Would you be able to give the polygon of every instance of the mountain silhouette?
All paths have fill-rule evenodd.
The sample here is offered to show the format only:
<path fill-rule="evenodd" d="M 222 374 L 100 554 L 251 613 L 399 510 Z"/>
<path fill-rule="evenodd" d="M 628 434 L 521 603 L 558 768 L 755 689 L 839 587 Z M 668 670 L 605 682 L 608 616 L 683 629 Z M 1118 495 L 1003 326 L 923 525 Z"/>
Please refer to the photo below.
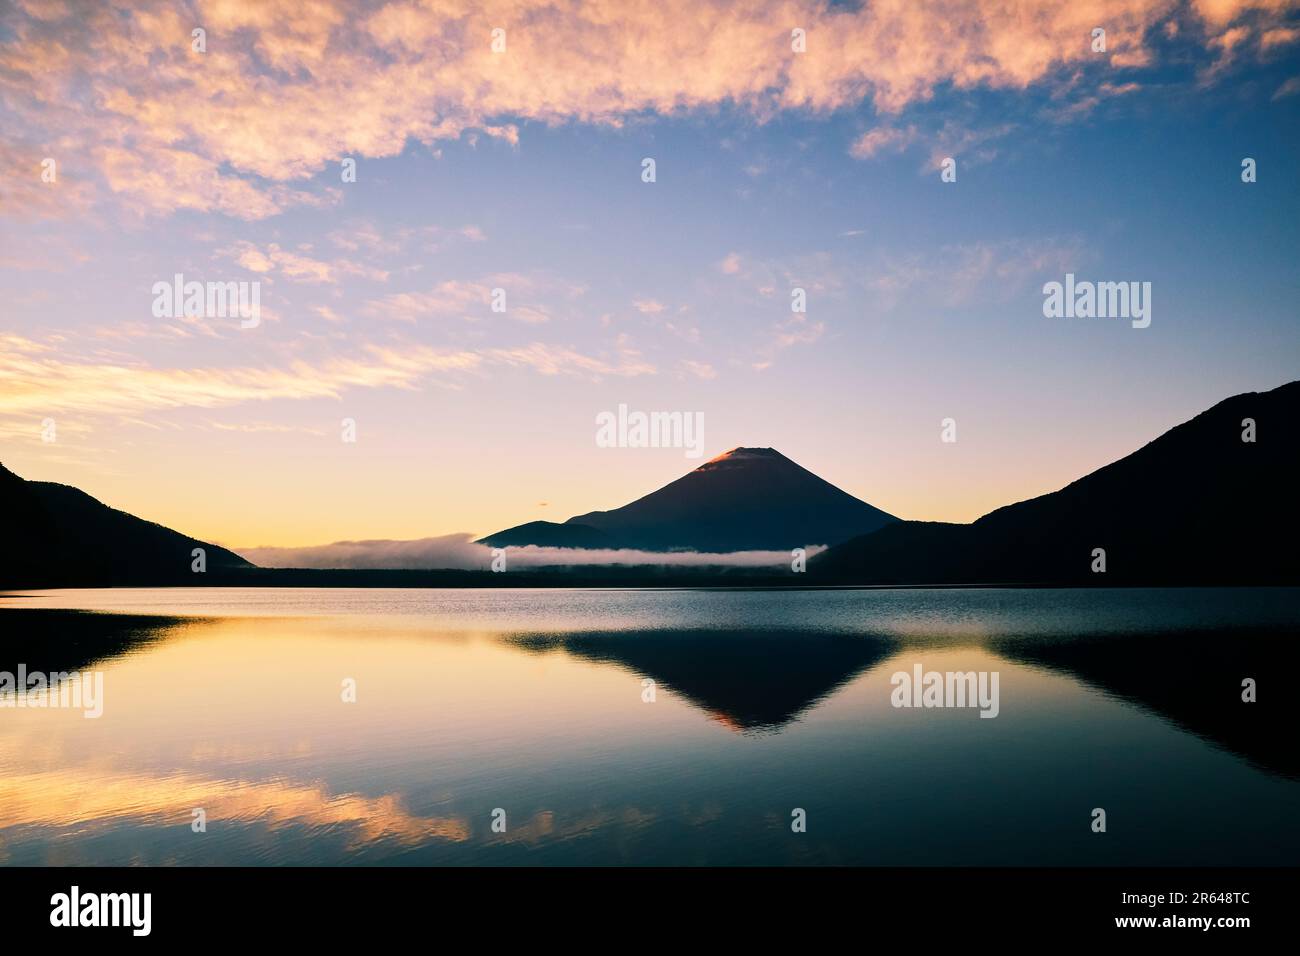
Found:
<path fill-rule="evenodd" d="M 726 552 L 753 550 L 788 550 L 809 545 L 835 544 L 899 520 L 828 483 L 771 448 L 736 448 L 707 462 L 681 478 L 619 509 L 577 515 L 561 525 L 541 521 L 508 529 L 482 539 L 482 543 L 493 545 L 549 544 L 576 547 L 591 547 L 573 542 L 589 539 L 593 530 L 607 536 L 608 546 L 656 551 L 683 550 Z"/>
<path fill-rule="evenodd" d="M 74 487 L 55 483 L 27 481 L 0 466 L 0 570 L 0 588 L 207 583 L 191 570 L 193 549 L 204 548 L 209 572 L 253 567 L 232 552 L 112 508 Z"/>
<path fill-rule="evenodd" d="M 1300 381 L 1265 392 L 1241 394 L 1223 401 L 1125 457 L 1053 493 L 998 509 L 968 525 L 905 521 L 835 546 L 809 562 L 809 576 L 826 583 L 857 584 L 1059 583 L 1104 586 L 1119 584 L 1294 584 L 1300 581 L 1297 541 L 1300 530 Z M 1104 549 L 1105 572 L 1094 572 L 1094 549 Z M 1243 441 L 1248 419 L 1254 422 L 1254 441 Z"/>
<path fill-rule="evenodd" d="M 1300 584 L 1300 499 L 1294 491 L 1300 477 L 1300 381 L 1268 391 L 1230 397 L 1128 456 L 1049 494 L 999 509 L 968 525 L 899 520 L 829 484 L 771 448 L 736 448 L 625 507 L 575 516 L 565 523 L 531 522 L 482 538 L 483 545 L 717 552 L 832 546 L 809 561 L 807 574 L 765 569 L 683 567 L 597 568 L 582 579 L 538 570 L 506 575 L 469 571 L 311 571 L 256 568 L 237 554 L 107 506 L 70 485 L 25 481 L 0 465 L 0 588 L 130 585 L 465 586 L 945 585 L 960 584 L 1084 585 Z M 191 572 L 193 549 L 205 549 L 208 574 Z M 1093 569 L 1104 550 L 1105 572 Z"/>
<path fill-rule="evenodd" d="M 657 684 L 699 708 L 721 724 L 741 734 L 776 733 L 863 672 L 872 669 L 897 651 L 898 640 L 885 636 L 795 631 L 693 629 L 676 631 L 663 630 L 514 634 L 505 639 L 509 644 L 532 653 L 560 651 L 584 660 L 619 666 L 639 676 L 653 678 Z"/>
<path fill-rule="evenodd" d="M 127 614 L 106 614 L 60 609 L 6 607 L 3 612 L 6 627 L 0 635 L 0 672 L 16 673 L 21 663 L 30 672 L 39 671 L 48 674 L 81 670 L 130 653 L 145 645 L 162 641 L 178 628 L 195 626 L 202 618 Z"/>
<path fill-rule="evenodd" d="M 1048 635 L 997 637 L 990 641 L 990 649 L 1010 660 L 1062 673 L 1154 714 L 1269 773 L 1290 779 L 1300 779 L 1300 751 L 1295 748 L 1291 696 L 1276 694 L 1278 676 L 1294 674 L 1300 658 L 1292 630 L 1268 627 L 1234 628 L 1228 641 L 1221 630 L 1140 633 Z M 1242 697 L 1245 677 L 1259 681 L 1258 699 L 1247 704 Z"/>
<path fill-rule="evenodd" d="M 480 539 L 478 543 L 498 547 L 533 545 L 547 547 L 592 549 L 618 547 L 617 540 L 602 531 L 587 525 L 551 522 L 538 520 L 513 527 Z"/>

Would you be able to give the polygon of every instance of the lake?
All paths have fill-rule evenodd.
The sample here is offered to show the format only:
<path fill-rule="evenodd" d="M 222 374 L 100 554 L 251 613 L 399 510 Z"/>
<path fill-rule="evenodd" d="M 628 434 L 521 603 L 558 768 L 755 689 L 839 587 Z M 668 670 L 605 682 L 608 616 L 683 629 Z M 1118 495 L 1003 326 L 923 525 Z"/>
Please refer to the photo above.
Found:
<path fill-rule="evenodd" d="M 1300 759 L 1293 737 L 1300 589 L 934 590 L 312 590 L 211 588 L 0 593 L 0 672 L 86 672 L 102 676 L 101 716 L 70 706 L 17 706 L 16 692 L 0 693 L 0 709 L 0 864 L 440 864 L 1293 865 L 1300 861 Z M 896 707 L 904 675 L 996 675 L 996 715 L 975 705 Z M 938 687 L 936 702 L 955 704 L 962 677 Z M 1244 680 L 1255 681 L 1255 702 L 1242 701 Z M 1105 832 L 1095 832 L 1096 809 L 1105 810 Z"/>

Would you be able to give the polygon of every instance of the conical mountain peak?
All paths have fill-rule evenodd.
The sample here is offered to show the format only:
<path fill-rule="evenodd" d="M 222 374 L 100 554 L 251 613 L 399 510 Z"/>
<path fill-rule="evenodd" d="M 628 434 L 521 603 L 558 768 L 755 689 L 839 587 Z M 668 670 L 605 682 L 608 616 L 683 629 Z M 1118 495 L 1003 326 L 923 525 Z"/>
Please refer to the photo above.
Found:
<path fill-rule="evenodd" d="M 620 508 L 577 515 L 563 524 L 537 528 L 540 523 L 509 529 L 482 539 L 492 545 L 552 544 L 580 547 L 570 536 L 578 531 L 590 538 L 593 529 L 604 535 L 612 547 L 659 551 L 688 550 L 716 553 L 759 550 L 789 550 L 799 547 L 837 543 L 898 520 L 827 482 L 770 447 L 736 447 L 708 461 L 669 484 Z"/>
<path fill-rule="evenodd" d="M 761 460 L 769 460 L 790 461 L 786 457 L 776 450 L 769 447 L 736 447 L 713 458 L 699 467 L 701 468 L 718 463 Z"/>

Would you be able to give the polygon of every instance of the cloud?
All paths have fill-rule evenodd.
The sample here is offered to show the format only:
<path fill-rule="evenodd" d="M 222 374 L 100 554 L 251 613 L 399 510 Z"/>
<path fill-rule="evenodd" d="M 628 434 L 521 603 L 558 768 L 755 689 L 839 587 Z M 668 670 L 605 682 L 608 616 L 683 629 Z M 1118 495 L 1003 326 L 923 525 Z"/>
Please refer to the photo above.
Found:
<path fill-rule="evenodd" d="M 412 540 L 343 541 L 325 545 L 293 548 L 265 547 L 241 548 L 238 553 L 256 565 L 275 568 L 355 569 L 454 569 L 489 570 L 493 559 L 491 547 L 474 543 L 472 535 L 463 533 Z M 652 552 L 630 549 L 576 549 L 527 546 L 505 548 L 508 569 L 566 566 L 636 566 L 651 565 L 681 567 L 727 566 L 732 567 L 789 567 L 790 551 L 754 551 L 723 553 L 684 552 Z M 826 549 L 819 545 L 807 549 L 810 557 Z"/>
<path fill-rule="evenodd" d="M 0 139 L 0 168 L 5 172 L 0 177 L 0 213 L 18 220 L 33 220 L 77 215 L 89 205 L 92 195 L 91 184 L 79 178 L 78 166 L 61 164 L 51 152 L 62 156 L 60 149 L 42 151 Z M 55 161 L 52 167 L 42 165 L 47 158 Z"/>
<path fill-rule="evenodd" d="M 441 251 L 454 241 L 461 240 L 475 243 L 487 241 L 487 235 L 481 227 L 471 224 L 456 228 L 448 228 L 437 225 L 406 226 L 394 227 L 388 224 L 382 228 L 372 221 L 365 220 L 351 222 L 330 232 L 326 237 L 332 244 L 348 252 L 365 254 L 369 256 L 388 256 L 410 249 L 426 254 Z"/>
<path fill-rule="evenodd" d="M 877 127 L 863 134 L 851 144 L 849 154 L 858 159 L 872 159 L 883 153 L 899 153 L 919 143 L 929 143 L 928 159 L 924 169 L 928 171 L 940 169 L 944 158 L 957 157 L 963 165 L 990 161 L 997 153 L 990 143 L 1005 136 L 1015 128 L 1012 124 L 999 124 L 978 128 L 947 121 L 936 129 L 924 131 L 914 124 L 903 128 L 885 126 Z"/>
<path fill-rule="evenodd" d="M 292 548 L 276 547 L 256 547 L 239 549 L 239 554 L 256 565 L 273 568 L 420 569 L 445 568 L 472 569 L 489 569 L 491 562 L 491 549 L 474 543 L 470 534 L 452 534 L 443 536 L 411 540 L 381 540 L 343 541 L 324 545 Z"/>
<path fill-rule="evenodd" d="M 212 421 L 208 423 L 211 428 L 218 431 L 232 432 L 248 434 L 305 434 L 318 437 L 326 434 L 322 429 L 302 426 L 295 426 L 264 422 L 238 423 L 229 423 Z"/>
<path fill-rule="evenodd" d="M 758 372 L 772 368 L 785 351 L 818 342 L 828 333 L 828 323 L 814 316 L 828 315 L 822 305 L 837 300 L 859 312 L 864 306 L 886 312 L 906 300 L 913 308 L 964 308 L 974 303 L 1005 302 L 1029 287 L 1089 261 L 1094 255 L 1079 238 L 1071 236 L 1036 236 L 960 243 L 903 253 L 874 248 L 800 256 L 790 260 L 756 260 L 749 264 L 748 275 L 754 279 L 753 293 L 762 298 L 747 304 L 764 312 L 769 308 L 761 302 L 789 294 L 782 290 L 801 288 L 806 291 L 809 310 L 766 324 L 758 334 L 747 362 Z"/>
<path fill-rule="evenodd" d="M 24 231 L 21 242 L 17 242 L 18 229 L 12 229 L 0 242 L 0 269 L 23 271 L 65 272 L 91 261 L 92 256 L 72 243 L 66 236 L 55 233 L 44 234 L 29 230 Z M 22 210 L 2 205 L 16 194 L 4 192 L 4 178 L 0 176 L 0 216 L 7 207 L 18 217 L 28 214 L 40 219 L 39 203 L 31 203 Z M 16 298 L 9 298 L 5 304 L 11 308 L 19 303 Z M 48 294 L 43 289 L 30 294 Z"/>
<path fill-rule="evenodd" d="M 1300 76 L 1296 76 L 1288 79 L 1278 87 L 1272 97 L 1273 101 L 1300 93 Z"/>
<path fill-rule="evenodd" d="M 759 359 L 751 364 L 756 371 L 763 371 L 773 366 L 778 353 L 797 345 L 814 343 L 822 337 L 825 331 L 825 324 L 820 321 L 809 322 L 806 314 L 794 313 L 790 318 L 777 323 L 768 331 L 765 342 L 759 348 Z"/>
<path fill-rule="evenodd" d="M 939 170 L 947 157 L 959 157 L 963 166 L 992 161 L 998 152 L 990 143 L 1009 134 L 1015 127 L 1011 124 L 999 124 L 978 128 L 973 128 L 950 122 L 944 124 L 933 137 L 935 141 L 929 153 L 928 170 Z"/>
<path fill-rule="evenodd" d="M 1260 36 L 1260 47 L 1262 52 L 1270 52 L 1278 48 L 1290 45 L 1300 38 L 1300 29 L 1294 28 L 1274 28 L 1263 31 Z"/>
<path fill-rule="evenodd" d="M 521 548 L 512 547 L 507 549 L 508 568 L 587 565 L 631 566 L 652 565 L 675 567 L 705 567 L 718 566 L 759 568 L 763 567 L 788 568 L 791 558 L 790 551 L 752 551 L 717 553 L 701 552 L 652 552 L 629 549 L 572 549 L 530 546 Z M 806 549 L 809 558 L 826 550 L 826 545 L 814 545 Z"/>
<path fill-rule="evenodd" d="M 114 145 L 92 149 L 109 192 L 126 196 L 134 208 L 157 213 L 167 213 L 183 210 L 224 213 L 234 218 L 257 220 L 273 215 L 290 205 L 307 204 L 315 201 L 310 194 L 278 185 L 264 185 L 253 179 L 223 172 L 221 162 L 191 152 L 146 142 L 127 148 Z"/>
<path fill-rule="evenodd" d="M 73 410 L 92 413 L 121 413 L 183 407 L 210 408 L 277 399 L 303 399 L 340 396 L 346 389 L 385 387 L 414 388 L 421 378 L 434 372 L 474 369 L 483 362 L 482 356 L 472 352 L 416 348 L 367 347 L 359 358 L 331 358 L 315 363 L 296 360 L 286 367 L 157 368 L 138 363 L 112 364 L 91 359 L 80 360 L 56 355 L 42 343 L 10 336 L 0 354 L 0 415 L 22 415 Z"/>
<path fill-rule="evenodd" d="M 1199 70 L 1199 82 L 1203 85 L 1211 85 L 1243 59 L 1269 60 L 1282 48 L 1295 43 L 1300 37 L 1300 29 L 1283 22 L 1283 17 L 1297 6 L 1292 0 L 1194 0 L 1194 6 L 1207 24 L 1207 48 L 1214 58 Z"/>
<path fill-rule="evenodd" d="M 367 316 L 411 323 L 430 317 L 453 316 L 472 320 L 490 315 L 492 286 L 479 281 L 447 280 L 426 292 L 409 292 L 395 293 L 366 303 L 361 310 Z"/>
<path fill-rule="evenodd" d="M 850 145 L 850 154 L 857 159 L 869 159 L 884 151 L 900 151 L 916 141 L 919 134 L 916 126 L 910 126 L 904 129 L 882 126 L 866 132 Z"/>
<path fill-rule="evenodd" d="M 651 5 L 608 0 L 520 0 L 502 5 L 458 0 L 402 0 L 368 8 L 340 0 L 315 0 L 306 8 L 295 0 L 196 0 L 192 5 L 82 4 L 61 6 L 9 5 L 0 22 L 0 113 L 15 142 L 60 144 L 54 153 L 92 164 L 106 192 L 149 213 L 193 209 L 258 220 L 300 203 L 337 203 L 345 187 L 337 175 L 340 159 L 394 157 L 408 145 L 484 136 L 516 145 L 521 121 L 622 125 L 632 116 L 736 108 L 762 122 L 785 111 L 821 115 L 865 103 L 886 117 L 933 98 L 940 88 L 1022 90 L 1098 62 L 1088 40 L 1097 23 L 1107 27 L 1106 71 L 1151 63 L 1148 30 L 1175 20 L 1192 24 L 1211 58 L 1240 47 L 1231 31 L 1244 29 L 1272 46 L 1289 41 L 1284 21 L 1296 0 L 1140 0 L 903 0 L 855 5 L 764 0 L 667 0 Z M 788 30 L 795 23 L 807 31 L 807 53 L 792 53 Z M 189 33 L 197 22 L 207 31 L 205 53 L 192 50 Z M 489 47 L 492 28 L 505 24 L 508 43 L 500 54 Z"/>
<path fill-rule="evenodd" d="M 232 258 L 242 267 L 258 274 L 278 274 L 294 282 L 337 284 L 343 276 L 357 276 L 379 282 L 388 281 L 389 271 L 344 259 L 327 262 L 299 253 L 283 249 L 274 242 L 262 249 L 248 241 L 240 241 L 218 253 Z"/>
<path fill-rule="evenodd" d="M 510 365 L 528 367 L 543 375 L 580 374 L 589 377 L 615 376 L 630 377 L 655 374 L 656 367 L 642 360 L 638 351 L 621 339 L 614 357 L 602 357 L 583 354 L 570 347 L 536 342 L 523 347 L 490 349 L 484 354 L 493 361 Z"/>
<path fill-rule="evenodd" d="M 704 380 L 710 380 L 716 378 L 717 374 L 715 368 L 709 363 L 686 359 L 682 359 L 679 364 L 685 372 L 697 378 Z"/>
<path fill-rule="evenodd" d="M 344 318 L 327 305 L 317 305 L 310 310 L 327 322 L 335 324 L 339 324 L 344 322 Z"/>
<path fill-rule="evenodd" d="M 587 287 L 583 284 L 559 279 L 543 274 L 498 273 L 475 280 L 445 280 L 428 291 L 395 293 L 366 303 L 361 312 L 371 317 L 411 323 L 432 317 L 456 317 L 472 321 L 491 317 L 496 289 L 505 291 L 503 317 L 528 324 L 541 324 L 552 320 L 553 308 L 544 299 L 561 302 L 573 301 L 585 294 Z"/>
<path fill-rule="evenodd" d="M 1046 237 L 953 244 L 922 254 L 890 258 L 872 270 L 865 280 L 865 288 L 878 298 L 883 307 L 891 308 L 907 294 L 909 301 L 932 301 L 946 307 L 960 307 L 979 301 L 1002 301 L 1047 276 L 1059 276 L 1082 263 L 1091 255 L 1080 240 L 1069 237 Z"/>
<path fill-rule="evenodd" d="M 1293 8 L 1294 4 L 1286 0 L 1192 0 L 1192 6 L 1200 17 L 1213 28 L 1222 28 L 1240 17 L 1245 13 L 1255 11 L 1277 14 Z"/>
<path fill-rule="evenodd" d="M 416 389 L 432 377 L 479 371 L 489 366 L 526 368 L 543 375 L 573 375 L 596 379 L 606 376 L 654 375 L 656 368 L 642 360 L 635 349 L 621 339 L 610 352 L 591 356 L 570 347 L 533 343 L 519 347 L 470 350 L 441 349 L 417 344 L 365 345 L 346 357 L 329 357 L 316 360 L 294 359 L 285 366 L 242 366 L 222 368 L 157 368 L 132 359 L 115 363 L 96 356 L 81 358 L 68 355 L 64 348 L 12 334 L 0 335 L 0 417 L 44 416 L 57 412 L 122 415 L 181 408 L 214 408 L 269 401 L 338 398 L 352 388 Z"/>

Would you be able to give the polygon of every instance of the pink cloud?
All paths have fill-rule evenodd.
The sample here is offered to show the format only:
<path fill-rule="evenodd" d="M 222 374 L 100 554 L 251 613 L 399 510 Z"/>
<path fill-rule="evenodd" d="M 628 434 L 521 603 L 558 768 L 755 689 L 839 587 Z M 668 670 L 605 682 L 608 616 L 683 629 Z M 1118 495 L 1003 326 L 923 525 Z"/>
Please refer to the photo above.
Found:
<path fill-rule="evenodd" d="M 9 39 L 0 45 L 0 94 L 6 104 L 6 127 L 28 142 L 61 141 L 60 154 L 92 161 L 108 193 L 151 214 L 190 209 L 260 220 L 295 204 L 335 202 L 346 187 L 337 174 L 342 158 L 394 157 L 412 140 L 434 147 L 440 140 L 481 136 L 518 144 L 519 122 L 623 124 L 632 115 L 736 106 L 762 121 L 785 110 L 822 113 L 866 102 L 887 116 L 929 99 L 939 87 L 1023 89 L 1096 61 L 1088 42 L 1093 26 L 1107 28 L 1109 83 L 1116 69 L 1150 63 L 1147 31 L 1178 19 L 1193 23 L 1220 59 L 1244 48 L 1235 30 L 1249 31 L 1251 49 L 1292 42 L 1283 18 L 1296 0 L 1194 0 L 1190 8 L 1172 0 L 888 0 L 851 7 L 772 0 L 665 0 L 651 5 L 608 0 L 521 0 L 502 7 L 444 0 L 392 2 L 370 11 L 339 0 L 197 1 L 193 7 L 11 4 L 1 23 Z M 807 31 L 807 53 L 792 52 L 789 32 L 795 25 Z M 191 50 L 190 31 L 199 24 L 207 31 L 205 53 Z M 507 28 L 506 52 L 490 50 L 491 29 Z M 856 148 L 869 154 L 882 141 L 865 138 Z"/>

